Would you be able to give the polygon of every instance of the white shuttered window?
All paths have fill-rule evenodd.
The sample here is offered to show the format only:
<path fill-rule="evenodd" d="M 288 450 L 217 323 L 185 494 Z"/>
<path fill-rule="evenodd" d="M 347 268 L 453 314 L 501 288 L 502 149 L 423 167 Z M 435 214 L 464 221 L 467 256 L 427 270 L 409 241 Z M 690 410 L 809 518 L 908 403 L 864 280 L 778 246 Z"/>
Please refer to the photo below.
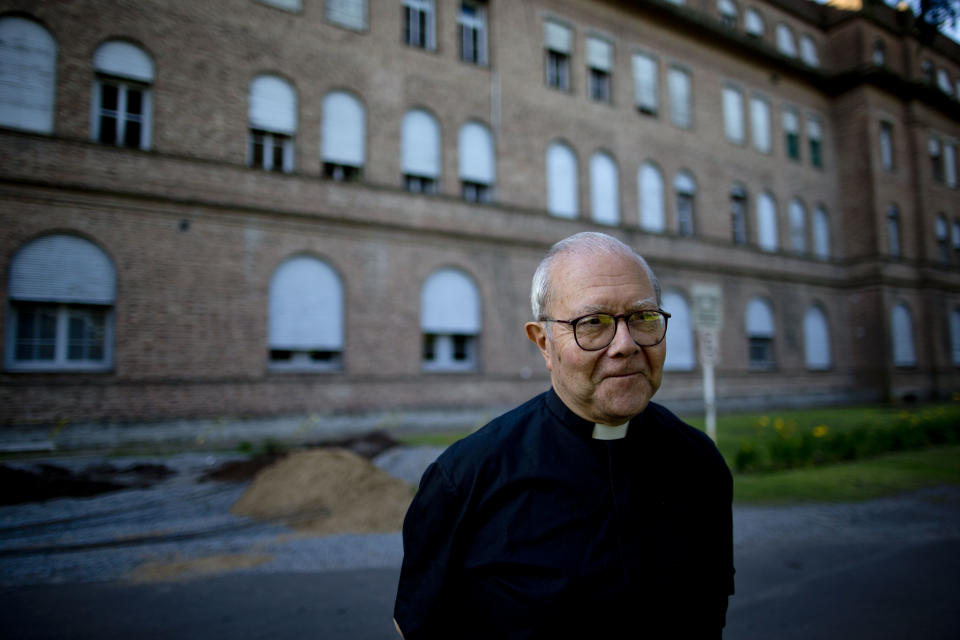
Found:
<path fill-rule="evenodd" d="M 609 154 L 602 152 L 597 152 L 591 157 L 590 166 L 591 192 L 591 210 L 594 221 L 604 224 L 613 225 L 618 224 L 620 216 L 619 207 L 619 195 L 618 172 L 617 164 Z"/>
<path fill-rule="evenodd" d="M 0 126 L 9 127 L 42 133 L 52 133 L 54 129 L 54 101 L 55 97 L 57 45 L 54 39 L 44 27 L 31 20 L 14 16 L 0 17 Z"/>
<path fill-rule="evenodd" d="M 737 89 L 730 87 L 724 87 L 723 92 L 724 124 L 724 128 L 727 139 L 737 144 L 742 144 L 744 140 L 743 102 L 742 93 Z"/>
<path fill-rule="evenodd" d="M 434 272 L 426 280 L 421 291 L 421 328 L 423 336 L 423 368 L 428 371 L 462 371 L 475 369 L 477 365 L 477 339 L 481 329 L 481 311 L 479 290 L 471 277 L 458 269 L 446 268 Z"/>
<path fill-rule="evenodd" d="M 577 160 L 573 151 L 566 144 L 555 142 L 548 148 L 546 156 L 548 209 L 549 213 L 555 216 L 567 218 L 575 218 L 578 214 L 578 189 L 577 185 L 578 175 Z"/>
<path fill-rule="evenodd" d="M 634 78 L 635 102 L 638 109 L 645 113 L 654 114 L 658 113 L 658 85 L 659 81 L 658 74 L 658 63 L 656 58 L 646 54 L 637 53 L 632 56 Z"/>
<path fill-rule="evenodd" d="M 366 22 L 367 4 L 366 0 L 326 0 L 325 5 L 325 17 L 330 22 L 345 27 L 356 30 L 362 30 L 366 29 Z"/>
<path fill-rule="evenodd" d="M 640 226 L 643 230 L 658 233 L 663 232 L 665 228 L 664 201 L 664 186 L 662 174 L 656 165 L 646 161 L 639 170 L 638 179 L 640 210 Z"/>

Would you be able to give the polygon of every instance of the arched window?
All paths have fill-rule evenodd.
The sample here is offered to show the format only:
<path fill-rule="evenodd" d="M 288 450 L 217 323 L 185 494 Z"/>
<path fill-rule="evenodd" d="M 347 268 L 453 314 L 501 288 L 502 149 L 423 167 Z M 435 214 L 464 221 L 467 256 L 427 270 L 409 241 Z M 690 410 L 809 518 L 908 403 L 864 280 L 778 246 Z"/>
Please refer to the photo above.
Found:
<path fill-rule="evenodd" d="M 775 325 L 772 311 L 768 302 L 759 297 L 751 299 L 746 308 L 746 332 L 748 340 L 749 365 L 751 369 L 764 370 L 772 370 L 775 365 L 774 349 Z"/>
<path fill-rule="evenodd" d="M 797 57 L 797 52 L 796 44 L 793 32 L 789 26 L 784 23 L 779 23 L 775 29 L 777 50 L 781 53 L 790 57 Z"/>
<path fill-rule="evenodd" d="M 614 159 L 608 154 L 604 152 L 597 152 L 592 155 L 590 163 L 591 191 L 591 209 L 594 221 L 604 224 L 613 225 L 618 224 L 620 218 L 619 203 L 619 182 L 617 165 Z"/>
<path fill-rule="evenodd" d="M 664 365 L 664 370 L 671 371 L 686 371 L 694 369 L 696 365 L 693 332 L 688 304 L 683 295 L 677 292 L 668 292 L 663 295 L 662 307 L 672 315 L 668 323 L 666 339 L 667 353 Z"/>
<path fill-rule="evenodd" d="M 738 20 L 738 10 L 734 0 L 718 0 L 717 5 L 720 22 L 725 26 L 733 29 L 737 28 Z"/>
<path fill-rule="evenodd" d="M 812 67 L 819 67 L 819 59 L 816 44 L 812 37 L 806 34 L 803 34 L 800 39 L 800 56 L 803 62 Z"/>
<path fill-rule="evenodd" d="M 8 318 L 5 363 L 7 368 L 14 371 L 65 370 L 108 370 L 112 364 L 113 336 L 113 308 L 115 303 L 116 275 L 113 263 L 103 250 L 88 240 L 72 235 L 59 234 L 40 237 L 24 246 L 16 253 L 10 265 L 7 295 L 11 314 Z"/>
<path fill-rule="evenodd" d="M 492 201 L 495 181 L 495 157 L 493 139 L 489 130 L 485 125 L 478 122 L 468 122 L 461 127 L 458 137 L 459 171 L 463 198 L 468 201 L 486 203 Z"/>
<path fill-rule="evenodd" d="M 795 198 L 790 203 L 788 208 L 789 212 L 790 236 L 790 249 L 794 252 L 802 254 L 807 252 L 806 227 L 806 210 L 803 204 L 800 200 Z"/>
<path fill-rule="evenodd" d="M 747 243 L 747 191 L 740 185 L 734 185 L 730 192 L 731 204 L 731 213 L 732 239 L 735 244 L 741 245 Z"/>
<path fill-rule="evenodd" d="M 664 190 L 662 174 L 655 164 L 646 162 L 640 167 L 638 177 L 640 212 L 640 226 L 643 230 L 653 232 L 663 232 L 665 228 L 664 201 Z"/>
<path fill-rule="evenodd" d="M 953 365 L 960 365 L 960 308 L 955 308 L 950 311 L 949 322 L 950 338 L 952 358 Z"/>
<path fill-rule="evenodd" d="M 297 97 L 293 85 L 278 76 L 264 74 L 256 77 L 250 85 L 249 104 L 249 138 L 247 162 L 249 166 L 273 171 L 292 172 L 294 164 L 294 139 L 297 129 Z"/>
<path fill-rule="evenodd" d="M 900 257 L 901 253 L 900 240 L 900 223 L 899 210 L 896 204 L 891 204 L 888 208 L 887 215 L 888 254 L 892 257 Z"/>
<path fill-rule="evenodd" d="M 915 353 L 912 316 L 907 306 L 903 303 L 898 303 L 893 309 L 892 313 L 893 341 L 893 355 L 894 365 L 900 367 L 916 366 L 916 357 Z"/>
<path fill-rule="evenodd" d="M 686 171 L 679 171 L 675 177 L 674 182 L 677 234 L 684 236 L 692 236 L 694 232 L 696 185 L 692 175 Z"/>
<path fill-rule="evenodd" d="M 270 283 L 268 344 L 270 368 L 282 370 L 334 370 L 341 368 L 344 339 L 344 296 L 340 277 L 327 263 L 311 256 L 296 256 L 285 261 L 275 271 Z"/>
<path fill-rule="evenodd" d="M 322 142 L 321 148 L 323 176 L 339 181 L 356 181 L 362 179 L 365 162 L 365 109 L 363 104 L 356 98 L 348 93 L 337 91 L 327 94 L 323 101 Z"/>
<path fill-rule="evenodd" d="M 43 26 L 29 19 L 13 16 L 0 17 L 0 126 L 42 133 L 52 133 L 54 129 L 54 102 L 55 98 L 57 46 L 56 41 Z"/>
<path fill-rule="evenodd" d="M 811 370 L 824 370 L 829 368 L 831 364 L 831 354 L 829 328 L 825 314 L 819 306 L 814 305 L 808 308 L 804 316 L 804 335 L 805 359 L 807 368 Z"/>
<path fill-rule="evenodd" d="M 815 256 L 825 260 L 830 258 L 830 229 L 828 216 L 823 206 L 819 206 L 814 210 L 813 219 L 813 248 Z"/>
<path fill-rule="evenodd" d="M 402 125 L 402 169 L 405 189 L 415 193 L 438 193 L 441 173 L 441 137 L 439 124 L 434 116 L 421 108 L 406 112 Z"/>
<path fill-rule="evenodd" d="M 434 272 L 426 279 L 421 292 L 421 327 L 423 335 L 423 369 L 430 371 L 457 371 L 474 370 L 477 366 L 477 340 L 481 327 L 481 311 L 479 290 L 471 277 L 457 269 L 445 268 Z"/>
<path fill-rule="evenodd" d="M 748 35 L 756 37 L 763 37 L 765 33 L 765 24 L 761 14 L 756 9 L 748 8 L 745 13 L 745 29 Z"/>
<path fill-rule="evenodd" d="M 546 155 L 547 183 L 547 206 L 549 213 L 557 217 L 574 218 L 578 217 L 578 169 L 576 156 L 570 147 L 561 142 L 554 142 L 548 149 Z"/>
<path fill-rule="evenodd" d="M 757 197 L 757 236 L 758 246 L 765 251 L 775 251 L 779 248 L 778 235 L 777 215 L 776 206 L 773 198 L 769 193 L 763 192 Z"/>
<path fill-rule="evenodd" d="M 96 74 L 94 94 L 92 100 L 92 138 L 105 144 L 145 149 L 150 147 L 152 110 L 152 85 L 154 81 L 154 64 L 150 56 L 140 48 L 127 42 L 113 40 L 101 44 L 95 52 L 93 61 Z"/>

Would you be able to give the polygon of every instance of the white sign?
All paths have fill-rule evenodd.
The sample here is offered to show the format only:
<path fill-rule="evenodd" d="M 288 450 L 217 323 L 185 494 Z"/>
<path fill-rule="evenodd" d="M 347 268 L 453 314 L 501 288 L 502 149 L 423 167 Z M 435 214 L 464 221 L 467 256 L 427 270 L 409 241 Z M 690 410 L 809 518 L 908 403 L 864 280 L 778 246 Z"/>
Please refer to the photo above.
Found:
<path fill-rule="evenodd" d="M 722 325 L 722 297 L 720 285 L 697 283 L 691 286 L 691 295 L 693 299 L 693 323 L 696 328 L 710 328 L 719 329 Z"/>
<path fill-rule="evenodd" d="M 702 364 L 717 364 L 719 361 L 719 331 L 715 328 L 704 328 L 702 327 L 697 330 L 699 353 L 700 360 Z"/>

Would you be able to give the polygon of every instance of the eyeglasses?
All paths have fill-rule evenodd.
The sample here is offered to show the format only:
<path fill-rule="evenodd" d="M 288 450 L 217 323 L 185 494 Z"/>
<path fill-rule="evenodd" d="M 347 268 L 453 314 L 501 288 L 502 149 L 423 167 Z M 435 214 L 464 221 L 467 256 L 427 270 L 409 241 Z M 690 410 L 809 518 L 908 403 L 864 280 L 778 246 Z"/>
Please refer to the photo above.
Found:
<path fill-rule="evenodd" d="M 614 315 L 602 313 L 589 314 L 570 320 L 553 319 L 544 317 L 540 321 L 564 323 L 571 326 L 577 346 L 587 351 L 599 351 L 609 346 L 615 337 L 619 321 L 623 317 L 631 337 L 638 346 L 654 346 L 663 341 L 666 334 L 667 322 L 671 315 L 662 309 L 634 311 L 630 313 Z"/>

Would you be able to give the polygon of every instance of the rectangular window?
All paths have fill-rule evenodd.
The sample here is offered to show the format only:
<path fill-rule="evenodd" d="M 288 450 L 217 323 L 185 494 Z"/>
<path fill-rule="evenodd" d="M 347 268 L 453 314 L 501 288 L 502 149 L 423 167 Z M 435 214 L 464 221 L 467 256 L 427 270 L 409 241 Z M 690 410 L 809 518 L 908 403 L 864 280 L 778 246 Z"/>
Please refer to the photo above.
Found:
<path fill-rule="evenodd" d="M 427 371 L 470 371 L 476 369 L 476 336 L 463 334 L 440 334 L 424 333 L 423 338 L 423 368 Z"/>
<path fill-rule="evenodd" d="M 769 153 L 771 149 L 770 118 L 770 107 L 768 102 L 764 99 L 760 97 L 752 97 L 750 110 L 751 118 L 751 126 L 753 146 L 757 150 L 764 153 Z"/>
<path fill-rule="evenodd" d="M 248 165 L 258 168 L 262 168 L 269 171 L 290 172 L 293 168 L 293 140 L 291 136 L 258 129 L 251 129 L 249 134 Z"/>
<path fill-rule="evenodd" d="M 323 173 L 324 177 L 339 182 L 358 182 L 362 180 L 362 168 L 354 166 L 329 162 L 323 162 Z"/>
<path fill-rule="evenodd" d="M 929 153 L 931 164 L 931 172 L 933 180 L 940 183 L 944 183 L 944 164 L 941 149 L 941 144 L 940 139 L 934 136 L 930 136 L 928 144 Z"/>
<path fill-rule="evenodd" d="M 737 193 L 731 199 L 731 213 L 732 237 L 734 244 L 741 245 L 746 244 L 747 239 L 746 226 L 746 197 Z"/>
<path fill-rule="evenodd" d="M 682 236 L 692 236 L 694 233 L 694 210 L 693 195 L 689 193 L 676 192 L 676 204 L 677 226 L 678 234 Z"/>
<path fill-rule="evenodd" d="M 406 190 L 413 193 L 437 194 L 437 184 L 435 178 L 406 174 L 404 177 L 404 185 Z"/>
<path fill-rule="evenodd" d="M 749 363 L 751 369 L 764 370 L 769 370 L 774 368 L 773 348 L 773 340 L 769 337 L 749 337 Z"/>
<path fill-rule="evenodd" d="M 658 111 L 658 63 L 656 58 L 646 54 L 637 53 L 632 56 L 635 91 L 635 101 L 637 109 L 643 113 L 655 115 Z"/>
<path fill-rule="evenodd" d="M 948 187 L 955 188 L 958 182 L 956 160 L 956 147 L 953 143 L 944 144 L 944 164 L 945 182 Z"/>
<path fill-rule="evenodd" d="M 546 83 L 549 87 L 567 91 L 571 89 L 570 76 L 570 56 L 572 52 L 572 29 L 556 22 L 547 20 L 544 24 L 544 43 L 546 59 Z"/>
<path fill-rule="evenodd" d="M 404 28 L 404 42 L 411 46 L 432 50 L 435 48 L 434 27 L 435 14 L 433 0 L 403 0 L 404 4 L 403 10 Z"/>
<path fill-rule="evenodd" d="M 366 30 L 366 0 L 326 0 L 325 5 L 325 16 L 328 21 L 334 24 L 356 30 Z"/>
<path fill-rule="evenodd" d="M 895 164 L 895 157 L 893 141 L 893 124 L 886 122 L 880 122 L 879 140 L 882 168 L 888 171 L 893 171 Z"/>
<path fill-rule="evenodd" d="M 730 87 L 723 88 L 723 102 L 724 128 L 725 134 L 728 140 L 736 144 L 742 144 L 744 140 L 743 107 L 743 100 L 741 92 L 737 89 Z"/>
<path fill-rule="evenodd" d="M 586 43 L 586 47 L 588 74 L 588 91 L 591 99 L 602 102 L 611 102 L 612 94 L 613 48 L 611 42 L 595 37 L 589 37 Z"/>
<path fill-rule="evenodd" d="M 490 203 L 492 200 L 492 191 L 490 185 L 468 181 L 462 181 L 462 196 L 465 201 L 479 203 Z"/>
<path fill-rule="evenodd" d="M 19 302 L 11 302 L 13 331 L 12 367 L 21 368 L 101 369 L 108 364 L 108 308 L 95 306 Z"/>
<path fill-rule="evenodd" d="M 811 117 L 807 121 L 806 125 L 811 165 L 818 168 L 822 168 L 823 164 L 822 151 L 822 128 L 819 120 Z"/>
<path fill-rule="evenodd" d="M 788 158 L 799 161 L 800 155 L 799 119 L 795 111 L 788 109 L 784 109 L 782 118 L 785 140 L 786 153 Z"/>
<path fill-rule="evenodd" d="M 459 17 L 460 59 L 473 64 L 484 65 L 488 64 L 487 47 L 487 28 L 486 9 L 479 2 L 461 2 Z"/>
<path fill-rule="evenodd" d="M 692 124 L 692 100 L 691 79 L 690 72 L 674 67 L 668 71 L 668 87 L 670 102 L 671 121 L 677 126 L 683 128 L 690 128 Z"/>
<path fill-rule="evenodd" d="M 100 79 L 99 84 L 95 139 L 102 143 L 133 148 L 146 148 L 146 87 L 112 80 Z"/>

